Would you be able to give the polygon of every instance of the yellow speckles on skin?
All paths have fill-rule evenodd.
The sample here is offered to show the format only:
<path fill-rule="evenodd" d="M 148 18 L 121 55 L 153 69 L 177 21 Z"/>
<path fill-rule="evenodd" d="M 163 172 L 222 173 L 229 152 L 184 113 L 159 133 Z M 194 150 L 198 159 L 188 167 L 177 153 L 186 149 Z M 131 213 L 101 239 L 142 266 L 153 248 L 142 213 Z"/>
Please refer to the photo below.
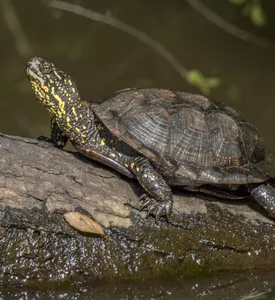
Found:
<path fill-rule="evenodd" d="M 112 158 L 113 157 L 116 157 L 116 154 L 115 153 L 111 153 Z"/>
<path fill-rule="evenodd" d="M 88 128 L 84 125 L 82 125 L 83 130 L 84 129 L 86 129 Z"/>
<path fill-rule="evenodd" d="M 105 138 L 101 139 L 100 145 L 101 147 L 105 145 L 105 139 L 103 139 Z"/>
<path fill-rule="evenodd" d="M 66 114 L 65 107 L 65 103 L 57 94 L 53 93 L 52 92 L 53 97 L 58 101 L 58 112 L 57 112 L 59 117 L 63 117 L 61 116 Z"/>
<path fill-rule="evenodd" d="M 103 130 L 103 126 L 100 124 L 97 126 L 98 130 Z"/>
<path fill-rule="evenodd" d="M 112 138 L 110 141 L 111 144 L 115 142 L 114 141 Z"/>
<path fill-rule="evenodd" d="M 124 164 L 125 167 L 128 168 L 128 164 Z"/>
<path fill-rule="evenodd" d="M 70 117 L 68 115 L 66 118 L 67 123 L 68 122 L 70 122 Z"/>
<path fill-rule="evenodd" d="M 70 128 L 72 128 L 72 125 L 68 122 L 65 124 Z"/>
<path fill-rule="evenodd" d="M 53 107 L 49 107 L 51 108 L 48 108 L 48 110 L 52 116 L 56 116 L 56 112 L 54 108 Z"/>
<path fill-rule="evenodd" d="M 55 69 L 53 70 L 56 76 L 59 80 L 63 80 L 62 79 L 59 75 L 57 71 Z"/>
<path fill-rule="evenodd" d="M 73 93 L 75 93 L 75 88 L 72 88 Z"/>
<path fill-rule="evenodd" d="M 49 92 L 49 88 L 47 86 L 43 85 L 41 87 L 47 94 Z"/>
<path fill-rule="evenodd" d="M 139 166 L 138 168 L 137 166 L 136 171 L 139 172 L 140 170 Z"/>
<path fill-rule="evenodd" d="M 72 111 L 74 115 L 76 120 L 78 120 L 78 116 L 74 107 L 72 107 Z"/>
<path fill-rule="evenodd" d="M 84 134 L 77 126 L 75 129 L 78 135 L 79 134 L 82 138 L 86 138 L 86 134 Z"/>
<path fill-rule="evenodd" d="M 146 178 L 149 176 L 146 174 L 146 173 L 142 176 Z"/>
<path fill-rule="evenodd" d="M 94 139 L 92 139 L 92 142 L 96 142 L 96 140 Z"/>
<path fill-rule="evenodd" d="M 72 86 L 72 82 L 69 78 L 68 82 L 70 86 Z"/>
<path fill-rule="evenodd" d="M 135 163 L 133 161 L 130 166 L 132 170 L 133 168 L 134 170 Z"/>

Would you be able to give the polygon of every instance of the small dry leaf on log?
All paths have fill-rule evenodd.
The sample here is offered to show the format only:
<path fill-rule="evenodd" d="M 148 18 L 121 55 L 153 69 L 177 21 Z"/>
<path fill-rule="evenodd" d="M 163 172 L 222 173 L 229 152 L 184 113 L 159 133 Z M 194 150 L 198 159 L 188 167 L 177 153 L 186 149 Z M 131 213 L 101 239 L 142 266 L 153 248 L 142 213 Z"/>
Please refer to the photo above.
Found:
<path fill-rule="evenodd" d="M 69 212 L 64 214 L 64 217 L 68 224 L 74 228 L 82 232 L 89 233 L 101 236 L 104 236 L 105 234 L 102 226 L 87 216 L 82 214 L 78 212 Z"/>

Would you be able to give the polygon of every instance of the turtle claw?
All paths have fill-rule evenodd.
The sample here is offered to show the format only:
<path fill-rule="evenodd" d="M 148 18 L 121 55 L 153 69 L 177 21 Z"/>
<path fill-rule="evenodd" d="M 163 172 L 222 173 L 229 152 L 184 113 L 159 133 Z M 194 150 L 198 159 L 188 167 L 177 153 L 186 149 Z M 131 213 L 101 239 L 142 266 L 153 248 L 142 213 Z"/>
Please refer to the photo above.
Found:
<path fill-rule="evenodd" d="M 150 207 L 152 205 L 152 201 L 156 201 L 155 200 L 150 198 L 146 195 L 145 194 L 143 195 L 139 198 L 140 201 L 144 201 L 140 209 L 142 212 L 142 210 L 146 210 L 146 208 L 149 212 L 149 205 Z M 148 218 L 148 215 L 147 216 Z"/>
<path fill-rule="evenodd" d="M 155 215 L 155 220 L 156 224 L 158 224 L 161 217 L 164 216 L 168 219 L 169 215 L 170 216 L 172 209 L 172 203 L 169 201 L 158 202 L 153 198 L 151 198 L 144 194 L 144 195 L 141 196 L 139 200 L 144 201 L 143 205 L 141 206 L 140 210 L 147 210 L 147 213 L 146 218 L 150 215 Z"/>

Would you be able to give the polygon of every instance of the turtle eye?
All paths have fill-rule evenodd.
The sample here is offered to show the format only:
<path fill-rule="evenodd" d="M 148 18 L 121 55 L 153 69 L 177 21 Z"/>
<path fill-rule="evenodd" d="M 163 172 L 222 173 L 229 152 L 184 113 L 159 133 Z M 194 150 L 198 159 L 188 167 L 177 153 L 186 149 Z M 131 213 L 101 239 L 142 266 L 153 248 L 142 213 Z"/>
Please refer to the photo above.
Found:
<path fill-rule="evenodd" d="M 46 73 L 50 73 L 51 69 L 51 65 L 49 63 L 45 63 L 42 67 L 42 72 L 48 74 Z"/>

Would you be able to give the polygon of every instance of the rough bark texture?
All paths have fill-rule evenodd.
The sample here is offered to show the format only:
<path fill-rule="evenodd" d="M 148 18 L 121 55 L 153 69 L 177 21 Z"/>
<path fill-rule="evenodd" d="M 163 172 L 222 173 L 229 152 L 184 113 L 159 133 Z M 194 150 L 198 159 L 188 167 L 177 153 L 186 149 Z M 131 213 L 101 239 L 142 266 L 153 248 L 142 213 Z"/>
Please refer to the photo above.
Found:
<path fill-rule="evenodd" d="M 95 279 L 113 279 L 185 276 L 223 272 L 241 271 L 249 269 L 275 269 L 275 253 L 274 249 L 275 239 L 274 223 L 253 200 L 237 201 L 208 200 L 197 198 L 193 195 L 175 191 L 174 204 L 170 225 L 164 220 L 158 227 L 151 216 L 145 220 L 145 213 L 138 210 L 140 205 L 138 198 L 143 193 L 137 182 L 128 179 L 101 165 L 87 160 L 77 153 L 72 153 L 57 149 L 45 143 L 30 139 L 0 134 L 0 282 L 33 284 L 38 281 L 49 282 L 65 282 Z M 106 237 L 99 237 L 81 233 L 69 226 L 64 219 L 64 214 L 70 211 L 79 211 L 104 226 Z"/>

